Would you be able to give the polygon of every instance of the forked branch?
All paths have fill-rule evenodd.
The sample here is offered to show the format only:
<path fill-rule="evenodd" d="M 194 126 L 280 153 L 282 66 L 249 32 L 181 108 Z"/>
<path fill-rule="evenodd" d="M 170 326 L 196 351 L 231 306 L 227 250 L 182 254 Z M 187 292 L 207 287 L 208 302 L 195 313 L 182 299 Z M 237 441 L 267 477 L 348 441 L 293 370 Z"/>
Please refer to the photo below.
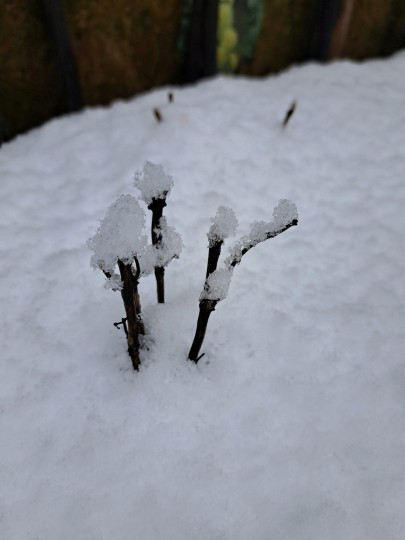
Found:
<path fill-rule="evenodd" d="M 298 216 L 296 206 L 286 200 L 281 200 L 273 212 L 273 222 L 254 222 L 251 226 L 250 234 L 240 239 L 230 251 L 230 255 L 225 261 L 225 268 L 218 270 L 217 265 L 223 239 L 218 239 L 210 244 L 206 278 L 203 290 L 200 297 L 199 308 L 199 313 L 195 335 L 188 358 L 196 363 L 201 359 L 200 350 L 205 336 L 209 318 L 219 301 L 226 297 L 234 267 L 241 262 L 242 257 L 257 244 L 278 235 L 292 227 L 298 224 Z"/>

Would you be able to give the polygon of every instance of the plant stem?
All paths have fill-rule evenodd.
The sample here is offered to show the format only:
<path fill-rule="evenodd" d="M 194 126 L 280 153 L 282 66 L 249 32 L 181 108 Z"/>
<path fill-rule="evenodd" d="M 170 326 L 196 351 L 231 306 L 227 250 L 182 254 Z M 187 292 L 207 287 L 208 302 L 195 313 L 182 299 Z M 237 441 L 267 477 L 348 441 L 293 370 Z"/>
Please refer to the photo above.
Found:
<path fill-rule="evenodd" d="M 161 234 L 159 233 L 160 225 L 160 221 L 162 217 L 163 213 L 163 209 L 166 205 L 166 199 L 153 199 L 151 204 L 148 207 L 152 212 L 151 237 L 153 246 L 159 246 L 161 243 Z M 165 299 L 164 280 L 164 267 L 155 267 L 155 274 L 157 289 L 157 297 L 158 303 L 164 303 Z"/>
<path fill-rule="evenodd" d="M 217 269 L 217 266 L 222 247 L 223 241 L 217 241 L 219 242 L 215 242 L 212 246 L 209 246 L 208 262 L 207 263 L 206 278 Z"/>
<path fill-rule="evenodd" d="M 120 272 L 123 285 L 121 293 L 127 317 L 127 328 L 128 332 L 127 336 L 128 352 L 135 370 L 139 370 L 140 363 L 139 350 L 139 335 L 144 335 L 145 331 L 142 319 L 140 299 L 138 291 L 138 280 L 140 272 L 139 263 L 135 257 L 137 268 L 137 274 L 134 275 L 131 264 L 126 264 L 119 260 L 118 265 Z"/>
<path fill-rule="evenodd" d="M 196 330 L 193 342 L 189 352 L 188 359 L 198 363 L 199 358 L 199 354 L 205 335 L 208 323 L 209 318 L 211 314 L 215 309 L 218 300 L 201 300 L 199 304 L 199 313 Z"/>

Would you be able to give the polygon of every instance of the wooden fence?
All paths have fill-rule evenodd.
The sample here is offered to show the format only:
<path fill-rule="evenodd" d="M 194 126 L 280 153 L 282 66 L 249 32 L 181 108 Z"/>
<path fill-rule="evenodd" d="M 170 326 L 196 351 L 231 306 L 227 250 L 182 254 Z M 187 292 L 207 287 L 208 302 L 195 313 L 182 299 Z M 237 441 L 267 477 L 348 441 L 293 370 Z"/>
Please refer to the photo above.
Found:
<path fill-rule="evenodd" d="M 262 75 L 281 70 L 292 64 L 313 60 L 328 60 L 341 57 L 357 59 L 388 55 L 405 46 L 405 0 L 113 0 L 1 0 L 0 5 L 0 138 L 7 140 L 55 116 L 80 109 L 86 105 L 104 105 L 118 98 L 127 98 L 147 89 L 166 84 L 190 82 L 220 72 Z"/>

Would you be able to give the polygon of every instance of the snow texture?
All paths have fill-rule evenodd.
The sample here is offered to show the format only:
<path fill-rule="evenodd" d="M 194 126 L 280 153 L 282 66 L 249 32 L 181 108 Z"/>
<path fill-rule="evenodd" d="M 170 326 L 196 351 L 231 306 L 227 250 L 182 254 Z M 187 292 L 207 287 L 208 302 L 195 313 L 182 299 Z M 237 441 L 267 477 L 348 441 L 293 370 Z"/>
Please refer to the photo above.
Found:
<path fill-rule="evenodd" d="M 209 247 L 211 247 L 219 242 L 223 242 L 227 238 L 234 235 L 238 226 L 238 221 L 234 212 L 231 208 L 222 205 L 218 207 L 217 212 L 214 218 L 211 218 L 212 224 L 208 233 Z"/>
<path fill-rule="evenodd" d="M 225 260 L 225 264 L 229 267 L 239 264 L 244 253 L 258 244 L 276 235 L 292 222 L 298 219 L 298 215 L 297 208 L 295 204 L 286 199 L 281 199 L 273 211 L 273 219 L 271 222 L 259 221 L 254 221 L 250 226 L 250 230 L 249 234 L 243 237 L 232 246 L 229 251 L 229 257 Z"/>
<path fill-rule="evenodd" d="M 228 268 L 217 269 L 210 274 L 206 280 L 203 290 L 200 296 L 200 300 L 212 300 L 219 301 L 223 300 L 227 296 L 230 283 L 232 276 L 232 270 Z"/>
<path fill-rule="evenodd" d="M 88 240 L 88 245 L 93 252 L 90 265 L 94 268 L 99 268 L 108 273 L 112 274 L 119 259 L 126 264 L 131 264 L 135 256 L 139 256 L 144 250 L 146 246 L 146 236 L 142 235 L 145 217 L 144 212 L 135 198 L 130 195 L 122 195 L 108 209 L 106 215 L 101 222 L 96 234 Z"/>
<path fill-rule="evenodd" d="M 167 219 L 163 216 L 160 220 L 159 227 L 156 231 L 158 232 L 160 239 L 159 245 L 148 245 L 143 254 L 139 257 L 139 261 L 142 275 L 148 275 L 153 273 L 155 267 L 165 267 L 174 259 L 179 259 L 183 247 L 183 243 L 180 234 L 172 227 L 167 225 Z"/>
<path fill-rule="evenodd" d="M 162 165 L 152 163 L 147 161 L 144 165 L 142 172 L 136 173 L 135 178 L 134 185 L 140 190 L 142 199 L 148 206 L 151 204 L 154 199 L 164 199 L 168 196 L 173 185 L 172 177 L 164 171 Z"/>
<path fill-rule="evenodd" d="M 405 120 L 405 54 L 365 63 L 340 62 L 296 67 L 274 77 L 255 79 L 219 77 L 175 90 L 176 100 L 166 106 L 168 87 L 104 108 L 93 108 L 51 122 L 0 147 L 0 299 L 1 367 L 0 388 L 0 540 L 403 540 L 405 527 L 405 258 Z M 157 304 L 155 276 L 140 279 L 139 289 L 146 332 L 140 373 L 133 372 L 124 332 L 112 326 L 125 315 L 121 297 L 104 288 L 102 271 L 91 271 L 86 243 L 113 200 L 131 190 L 134 170 L 140 170 L 146 160 L 163 164 L 177 180 L 171 195 L 169 224 L 182 234 L 184 245 L 180 260 L 172 262 L 165 271 L 166 304 Z M 300 215 L 300 225 L 252 249 L 232 277 L 231 291 L 211 316 L 202 350 L 205 354 L 197 366 L 186 359 L 196 327 L 201 282 L 205 276 L 207 222 L 221 204 L 233 208 L 244 232 L 253 220 L 271 221 L 269 212 L 281 197 L 296 202 Z M 298 107 L 284 130 L 281 118 L 296 96 Z M 158 124 L 149 111 L 160 106 L 166 122 Z"/>
<path fill-rule="evenodd" d="M 104 285 L 106 289 L 110 289 L 114 291 L 118 291 L 122 289 L 123 285 L 123 283 L 119 274 L 114 273 L 108 278 L 106 280 Z"/>

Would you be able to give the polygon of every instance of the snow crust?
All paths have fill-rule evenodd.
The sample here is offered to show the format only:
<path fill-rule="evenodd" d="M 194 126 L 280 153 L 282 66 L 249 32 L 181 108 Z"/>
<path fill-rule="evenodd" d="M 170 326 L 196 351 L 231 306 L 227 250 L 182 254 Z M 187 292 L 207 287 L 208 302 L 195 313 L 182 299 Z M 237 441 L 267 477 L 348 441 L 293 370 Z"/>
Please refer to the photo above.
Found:
<path fill-rule="evenodd" d="M 135 256 L 139 256 L 145 249 L 147 240 L 146 236 L 142 235 L 145 217 L 143 210 L 136 199 L 130 195 L 122 195 L 109 207 L 94 236 L 88 240 L 88 246 L 93 252 L 91 259 L 91 266 L 94 268 L 100 268 L 106 272 L 112 274 L 116 265 L 118 260 L 128 264 L 132 263 Z"/>
<path fill-rule="evenodd" d="M 405 527 L 405 387 L 404 364 L 405 338 L 405 181 L 405 124 L 400 112 L 405 110 L 405 52 L 384 61 L 300 66 L 273 77 L 256 80 L 220 77 L 177 90 L 174 102 L 167 105 L 167 89 L 159 89 L 132 100 L 57 119 L 0 147 L 0 331 L 1 335 L 0 422 L 0 539 L 9 540 L 403 540 Z M 133 189 L 133 172 L 142 168 L 145 160 L 164 164 L 176 180 L 164 215 L 184 239 L 180 261 L 174 260 L 165 271 L 166 304 L 157 306 L 155 276 L 141 278 L 139 288 L 146 332 L 140 373 L 133 373 L 123 330 L 112 326 L 125 315 L 121 297 L 104 288 L 102 272 L 89 269 L 89 251 L 85 243 L 112 201 Z M 207 221 L 220 205 L 234 208 L 242 232 L 255 220 L 271 221 L 271 209 L 283 197 L 297 203 L 301 222 L 276 238 L 254 246 L 233 275 L 228 297 L 212 313 L 197 367 L 186 360 L 195 329 L 207 255 Z M 297 109 L 284 130 L 281 121 L 293 98 L 297 100 Z M 166 122 L 156 123 L 150 110 L 160 106 Z"/>
<path fill-rule="evenodd" d="M 217 212 L 214 218 L 211 218 L 212 224 L 207 235 L 209 242 L 209 247 L 211 247 L 218 242 L 223 242 L 227 238 L 234 235 L 238 226 L 238 221 L 236 217 L 235 212 L 230 208 L 222 205 L 218 207 Z"/>
<path fill-rule="evenodd" d="M 147 205 L 150 205 L 154 199 L 164 199 L 168 196 L 173 185 L 173 181 L 172 176 L 165 172 L 162 165 L 153 163 L 146 161 L 143 167 L 143 171 L 136 173 L 134 183 L 135 186 L 140 190 L 142 198 Z"/>

